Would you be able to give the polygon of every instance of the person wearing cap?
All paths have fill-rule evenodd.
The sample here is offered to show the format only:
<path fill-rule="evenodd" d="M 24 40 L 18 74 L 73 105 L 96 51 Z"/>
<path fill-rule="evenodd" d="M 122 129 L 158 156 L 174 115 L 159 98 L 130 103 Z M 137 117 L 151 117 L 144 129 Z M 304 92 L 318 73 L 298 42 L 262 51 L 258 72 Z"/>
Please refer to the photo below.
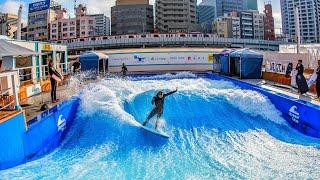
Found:
<path fill-rule="evenodd" d="M 159 124 L 159 120 L 161 117 L 163 113 L 164 101 L 166 97 L 175 93 L 179 90 L 176 87 L 176 90 L 165 94 L 161 91 L 160 91 L 154 96 L 152 100 L 152 104 L 154 107 L 152 111 L 149 114 L 146 120 L 144 121 L 143 126 L 146 126 L 150 119 L 156 115 L 157 115 L 157 119 L 156 121 L 155 128 L 157 131 Z"/>

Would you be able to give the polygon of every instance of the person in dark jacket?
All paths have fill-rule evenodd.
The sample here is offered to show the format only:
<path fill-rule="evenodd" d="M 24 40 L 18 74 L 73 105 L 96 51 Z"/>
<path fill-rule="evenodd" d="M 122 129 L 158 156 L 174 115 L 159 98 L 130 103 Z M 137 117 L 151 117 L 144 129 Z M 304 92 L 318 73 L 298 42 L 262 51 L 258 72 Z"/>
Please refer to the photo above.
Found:
<path fill-rule="evenodd" d="M 125 77 L 126 77 L 128 70 L 124 62 L 122 65 L 121 71 L 123 79 Z"/>
<path fill-rule="evenodd" d="M 144 126 L 148 123 L 150 119 L 156 115 L 157 115 L 157 119 L 156 121 L 155 128 L 157 131 L 159 124 L 159 120 L 161 117 L 163 113 L 164 101 L 166 97 L 177 92 L 178 90 L 177 88 L 175 91 L 171 91 L 171 92 L 165 94 L 161 91 L 159 91 L 155 97 L 153 97 L 152 101 L 152 105 L 154 105 L 154 107 L 153 109 L 149 114 L 146 120 L 144 121 L 143 126 Z"/>
<path fill-rule="evenodd" d="M 54 75 L 60 78 L 61 80 L 62 78 L 62 77 L 58 71 L 57 73 L 57 71 L 54 67 L 53 61 L 51 60 L 49 60 L 49 72 L 50 76 L 51 88 L 51 97 L 52 103 L 55 103 L 59 101 L 59 99 L 57 99 L 56 95 L 57 81 L 53 78 L 53 74 Z"/>
<path fill-rule="evenodd" d="M 308 90 L 308 85 L 306 80 L 304 76 L 304 67 L 302 63 L 302 60 L 299 60 L 297 65 L 296 68 L 297 71 L 296 80 L 298 88 L 300 94 L 302 95 L 308 92 L 309 88 Z"/>
<path fill-rule="evenodd" d="M 316 86 L 317 96 L 319 100 L 320 98 L 320 66 L 318 66 L 317 70 L 316 74 L 317 72 Z"/>

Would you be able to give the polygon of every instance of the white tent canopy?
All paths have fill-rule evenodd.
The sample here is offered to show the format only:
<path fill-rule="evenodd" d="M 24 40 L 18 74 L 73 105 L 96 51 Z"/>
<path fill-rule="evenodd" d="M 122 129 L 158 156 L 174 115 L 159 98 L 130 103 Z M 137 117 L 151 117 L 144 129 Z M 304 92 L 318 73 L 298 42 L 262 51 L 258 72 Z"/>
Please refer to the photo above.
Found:
<path fill-rule="evenodd" d="M 4 57 L 11 56 L 15 57 L 18 56 L 26 56 L 35 55 L 36 53 L 36 52 L 31 50 L 18 45 L 12 43 L 8 41 L 1 39 L 0 40 L 0 57 Z"/>

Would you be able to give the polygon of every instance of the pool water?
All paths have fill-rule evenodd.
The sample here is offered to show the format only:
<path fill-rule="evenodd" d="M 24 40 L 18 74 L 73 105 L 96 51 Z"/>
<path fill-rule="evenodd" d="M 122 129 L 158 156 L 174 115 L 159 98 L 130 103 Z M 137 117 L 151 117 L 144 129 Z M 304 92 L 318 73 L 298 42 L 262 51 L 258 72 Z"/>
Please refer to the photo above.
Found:
<path fill-rule="evenodd" d="M 57 150 L 42 158 L 14 168 L 0 172 L 0 179 L 18 178 L 47 179 L 172 179 L 231 179 L 307 178 L 320 179 L 320 141 L 303 135 L 289 126 L 268 98 L 254 91 L 240 89 L 229 82 L 197 78 L 193 74 L 184 74 L 137 78 L 125 80 L 119 79 L 105 79 L 97 83 L 89 85 L 80 95 L 81 103 L 73 126 L 63 143 Z M 164 114 L 161 120 L 161 130 L 170 135 L 168 140 L 149 133 L 137 126 L 145 119 L 152 107 L 151 99 L 159 89 L 167 92 L 179 88 L 178 92 L 166 98 Z M 151 120 L 148 126 L 153 127 L 155 120 Z"/>

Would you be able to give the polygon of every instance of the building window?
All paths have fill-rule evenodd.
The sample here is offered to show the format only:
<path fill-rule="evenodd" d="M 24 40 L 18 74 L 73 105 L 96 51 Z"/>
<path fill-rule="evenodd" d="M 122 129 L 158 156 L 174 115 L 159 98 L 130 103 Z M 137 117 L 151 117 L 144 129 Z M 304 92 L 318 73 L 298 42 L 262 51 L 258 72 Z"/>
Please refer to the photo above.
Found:
<path fill-rule="evenodd" d="M 89 24 L 93 24 L 93 20 L 89 20 Z"/>

